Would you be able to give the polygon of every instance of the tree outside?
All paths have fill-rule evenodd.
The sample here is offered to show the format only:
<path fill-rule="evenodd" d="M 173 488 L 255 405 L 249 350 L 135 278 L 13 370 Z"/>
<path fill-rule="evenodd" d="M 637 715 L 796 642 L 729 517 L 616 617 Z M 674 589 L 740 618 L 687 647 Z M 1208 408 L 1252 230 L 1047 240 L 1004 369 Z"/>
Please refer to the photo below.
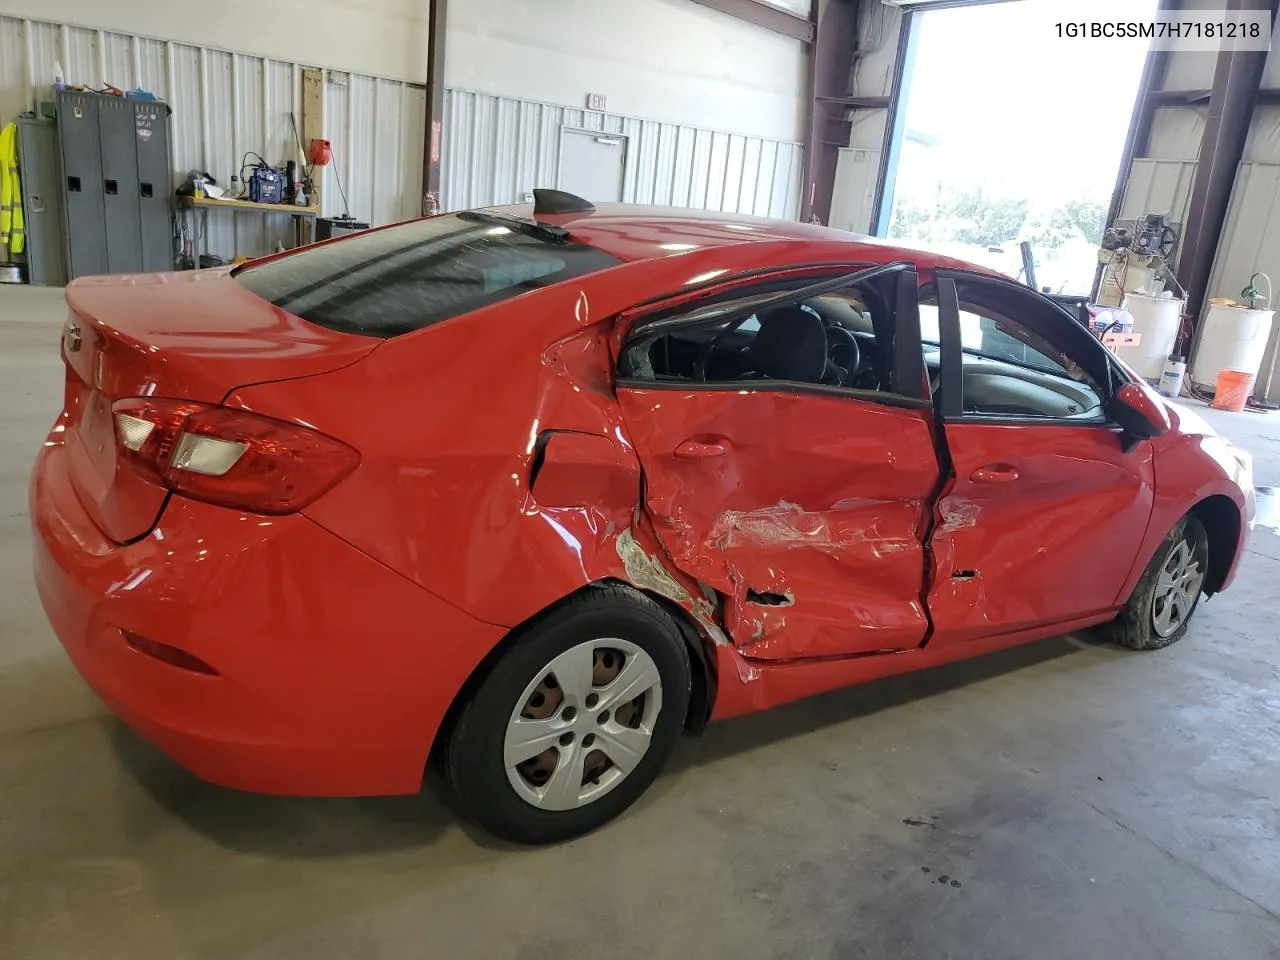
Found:
<path fill-rule="evenodd" d="M 1099 199 L 1083 197 L 1063 202 L 1047 209 L 1038 209 L 1026 198 L 1004 195 L 975 186 L 955 188 L 939 183 L 930 194 L 901 194 L 895 198 L 888 236 L 911 244 L 940 248 L 1011 271 L 1017 271 L 1016 246 L 1023 241 L 1031 242 L 1039 274 L 1044 266 L 1046 275 L 1037 278 L 1058 291 L 1086 287 L 1092 281 L 1095 250 L 1102 240 L 1108 206 Z M 991 250 L 1004 258 L 999 265 L 977 254 Z"/>

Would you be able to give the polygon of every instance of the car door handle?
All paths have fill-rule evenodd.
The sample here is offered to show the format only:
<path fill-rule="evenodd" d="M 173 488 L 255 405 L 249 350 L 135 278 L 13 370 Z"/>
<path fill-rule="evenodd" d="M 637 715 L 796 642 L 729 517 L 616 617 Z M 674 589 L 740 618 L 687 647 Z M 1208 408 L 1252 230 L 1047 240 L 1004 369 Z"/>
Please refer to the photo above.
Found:
<path fill-rule="evenodd" d="M 976 483 L 994 484 L 1011 482 L 1017 480 L 1019 476 L 1017 469 L 1011 465 L 1002 463 L 985 465 L 977 469 L 971 474 L 971 480 Z"/>
<path fill-rule="evenodd" d="M 721 456 L 728 452 L 730 444 L 726 439 L 719 439 L 711 442 L 706 442 L 691 440 L 685 440 L 676 447 L 674 454 L 677 459 L 690 461 L 706 459 Z"/>

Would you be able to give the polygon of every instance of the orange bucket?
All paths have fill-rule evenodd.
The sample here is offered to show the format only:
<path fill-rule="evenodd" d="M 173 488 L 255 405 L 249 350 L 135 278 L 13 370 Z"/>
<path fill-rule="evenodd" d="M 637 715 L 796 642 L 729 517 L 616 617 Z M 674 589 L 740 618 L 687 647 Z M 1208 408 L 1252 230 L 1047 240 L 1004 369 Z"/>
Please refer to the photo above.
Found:
<path fill-rule="evenodd" d="M 1253 374 L 1237 371 L 1223 370 L 1218 375 L 1213 403 L 1213 408 L 1234 412 L 1242 412 L 1253 389 L 1255 378 Z"/>

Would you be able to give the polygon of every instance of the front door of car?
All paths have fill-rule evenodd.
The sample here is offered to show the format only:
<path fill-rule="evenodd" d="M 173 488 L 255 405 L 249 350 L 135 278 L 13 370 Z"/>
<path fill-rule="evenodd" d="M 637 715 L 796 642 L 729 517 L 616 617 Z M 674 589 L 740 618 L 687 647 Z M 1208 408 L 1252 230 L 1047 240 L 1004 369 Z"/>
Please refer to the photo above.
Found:
<path fill-rule="evenodd" d="M 939 501 L 931 549 L 935 564 L 928 602 L 935 629 L 932 646 L 1090 617 L 1110 610 L 1123 600 L 1118 594 L 1133 565 L 1153 509 L 1153 468 L 1149 442 L 1128 449 L 1103 410 L 1118 377 L 1102 345 L 1080 324 L 1037 292 L 1007 280 L 939 270 L 921 308 L 925 345 L 953 474 Z"/>
<path fill-rule="evenodd" d="M 744 656 L 774 661 L 871 654 L 917 647 L 929 625 L 922 603 L 929 501 L 938 479 L 931 402 L 927 399 L 919 348 L 916 274 L 899 264 L 779 294 L 777 279 L 641 317 L 631 326 L 620 352 L 617 395 L 644 472 L 644 507 L 672 564 L 723 598 L 725 627 Z"/>

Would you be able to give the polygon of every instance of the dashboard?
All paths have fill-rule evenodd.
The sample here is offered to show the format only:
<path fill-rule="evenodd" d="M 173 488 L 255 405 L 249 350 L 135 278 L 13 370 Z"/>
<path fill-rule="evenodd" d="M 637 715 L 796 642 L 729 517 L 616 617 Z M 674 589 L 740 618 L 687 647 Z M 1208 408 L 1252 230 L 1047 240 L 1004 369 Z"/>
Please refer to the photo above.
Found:
<path fill-rule="evenodd" d="M 963 408 L 965 412 L 997 416 L 1024 416 L 1091 421 L 1103 419 L 1103 400 L 1097 391 L 1086 383 L 1019 365 L 1005 362 L 966 352 L 963 357 L 963 377 L 964 385 Z M 924 357 L 935 396 L 939 389 L 941 357 L 937 346 L 926 344 Z"/>

